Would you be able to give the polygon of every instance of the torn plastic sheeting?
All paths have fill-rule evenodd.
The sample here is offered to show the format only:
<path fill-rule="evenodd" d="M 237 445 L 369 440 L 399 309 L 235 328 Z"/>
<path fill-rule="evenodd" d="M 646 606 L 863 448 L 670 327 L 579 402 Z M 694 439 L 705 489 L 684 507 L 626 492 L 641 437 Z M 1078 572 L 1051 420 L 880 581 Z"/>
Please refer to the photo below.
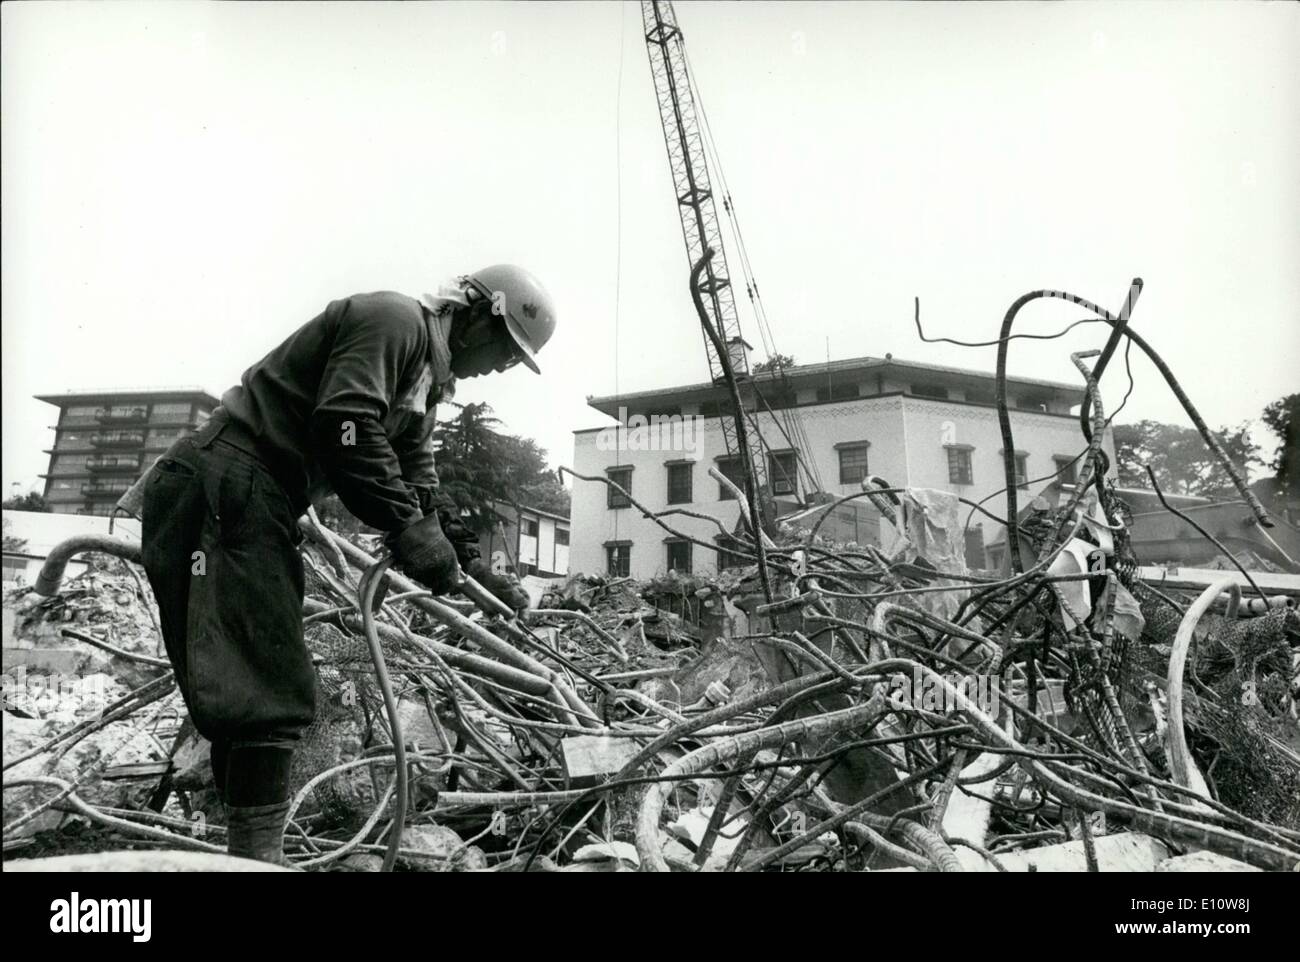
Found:
<path fill-rule="evenodd" d="M 880 524 L 884 552 L 894 560 L 911 562 L 922 559 L 940 572 L 964 576 L 968 571 L 965 561 L 965 541 L 958 497 L 950 492 L 926 488 L 909 488 L 901 496 L 904 531 L 900 532 L 885 519 Z M 952 618 L 967 594 L 964 590 L 916 595 L 914 600 L 924 609 L 942 618 Z M 959 584 L 942 578 L 935 578 L 934 585 Z"/>

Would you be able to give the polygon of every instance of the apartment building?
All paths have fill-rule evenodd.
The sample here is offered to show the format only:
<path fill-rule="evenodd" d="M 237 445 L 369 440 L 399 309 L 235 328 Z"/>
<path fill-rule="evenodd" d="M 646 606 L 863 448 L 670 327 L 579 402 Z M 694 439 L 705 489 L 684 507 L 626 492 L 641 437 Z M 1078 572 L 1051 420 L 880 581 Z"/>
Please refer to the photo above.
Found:
<path fill-rule="evenodd" d="M 878 475 L 892 485 L 941 489 L 978 501 L 1004 488 L 1003 447 L 994 400 L 993 374 L 907 361 L 886 355 L 787 368 L 785 392 L 775 374 L 754 374 L 754 383 L 763 399 L 756 422 L 764 444 L 769 488 L 783 512 L 856 491 L 865 475 Z M 737 480 L 743 475 L 738 461 L 727 452 L 719 418 L 729 406 L 726 386 L 705 383 L 588 399 L 589 406 L 619 423 L 575 431 L 574 468 L 578 473 L 610 477 L 650 511 L 678 508 L 717 519 L 734 531 L 741 505 L 706 472 L 712 467 Z M 606 485 L 574 481 L 570 570 L 647 578 L 673 571 L 709 574 L 733 559 L 671 536 Z M 1072 482 L 1085 443 L 1077 419 L 1084 386 L 1016 377 L 1007 383 L 1019 486 L 1032 494 L 1056 477 Z M 680 514 L 667 519 L 672 526 L 706 542 L 724 544 L 714 523 Z M 976 516 L 971 528 L 978 532 L 968 550 L 969 563 L 983 564 L 982 547 L 1001 531 L 998 525 Z M 1102 444 L 1114 463 L 1113 440 L 1108 430 Z M 1002 509 L 1002 501 L 994 496 L 987 504 L 995 515 Z M 792 436 L 787 418 L 796 417 L 799 428 Z"/>
<path fill-rule="evenodd" d="M 124 492 L 176 439 L 198 427 L 218 404 L 218 399 L 198 388 L 80 392 L 35 397 L 59 409 L 53 447 L 44 451 L 51 457 L 45 478 L 44 496 L 53 513 L 107 515 Z"/>

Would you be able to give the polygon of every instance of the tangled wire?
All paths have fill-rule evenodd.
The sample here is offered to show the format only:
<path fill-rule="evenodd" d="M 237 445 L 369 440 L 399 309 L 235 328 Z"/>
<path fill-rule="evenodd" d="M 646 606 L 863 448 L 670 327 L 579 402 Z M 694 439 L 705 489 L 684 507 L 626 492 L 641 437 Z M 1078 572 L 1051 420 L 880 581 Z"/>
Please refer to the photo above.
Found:
<path fill-rule="evenodd" d="M 310 585 L 303 616 L 322 682 L 322 714 L 302 745 L 287 852 L 298 867 L 322 870 L 355 855 L 383 856 L 382 867 L 463 864 L 473 847 L 495 871 L 574 867 L 598 858 L 647 871 L 857 870 L 899 866 L 938 871 L 1001 870 L 1025 851 L 1076 840 L 1089 869 L 1101 866 L 1100 840 L 1117 829 L 1147 833 L 1176 851 L 1198 847 L 1269 870 L 1290 870 L 1300 862 L 1300 740 L 1296 734 L 1295 658 L 1300 622 L 1290 607 L 1246 619 L 1236 584 L 1217 583 L 1196 599 L 1177 598 L 1142 583 L 1126 532 L 1127 509 L 1108 481 L 1098 380 L 1124 337 L 1151 357 L 1262 524 L 1267 518 L 1166 367 L 1128 322 L 1142 284 L 1136 280 L 1117 315 L 1064 292 L 1034 291 L 1011 305 L 999 339 L 997 402 L 1006 459 L 1005 516 L 965 502 L 1007 527 L 1008 570 L 1000 575 L 940 569 L 918 552 L 831 544 L 818 536 L 834 507 L 866 498 L 903 539 L 925 505 L 881 481 L 833 502 L 807 530 L 773 538 L 761 529 L 752 478 L 738 494 L 746 533 L 680 508 L 654 513 L 606 477 L 573 476 L 607 485 L 671 535 L 748 563 L 723 592 L 731 629 L 702 647 L 664 652 L 645 641 L 654 609 L 622 581 L 598 583 L 580 604 L 534 610 L 522 620 L 476 593 L 474 607 L 434 597 L 310 516 L 303 520 Z M 1073 358 L 1085 382 L 1079 480 L 1059 507 L 1020 514 L 1005 379 L 1012 322 L 1025 303 L 1040 297 L 1064 297 L 1112 325 L 1105 347 Z M 58 789 L 48 802 L 154 844 L 212 849 L 163 813 L 96 810 L 64 782 L 44 776 L 20 783 Z M 753 666 L 738 692 L 714 679 L 695 701 L 683 695 L 716 645 Z M 605 773 L 581 780 L 566 753 L 577 740 L 600 746 Z M 462 840 L 450 851 L 432 852 L 408 841 L 435 822 Z M 705 540 L 671 527 L 672 514 L 716 524 L 721 541 Z M 355 726 L 356 749 L 342 756 L 329 733 L 338 719 Z M 157 697 L 152 688 L 130 704 L 140 707 Z M 1096 563 L 1070 567 L 1081 551 Z"/>

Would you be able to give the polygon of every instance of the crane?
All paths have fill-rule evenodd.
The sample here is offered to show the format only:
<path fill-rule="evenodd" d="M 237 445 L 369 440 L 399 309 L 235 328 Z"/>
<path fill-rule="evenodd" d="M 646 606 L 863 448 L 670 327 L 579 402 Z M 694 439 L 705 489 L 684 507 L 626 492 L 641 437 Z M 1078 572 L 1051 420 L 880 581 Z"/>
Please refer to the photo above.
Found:
<path fill-rule="evenodd" d="M 642 0 L 641 8 L 646 43 L 687 257 L 693 269 L 693 296 L 698 294 L 706 353 L 713 383 L 723 383 L 728 365 L 736 370 L 741 411 L 739 417 L 719 417 L 727 452 L 730 457 L 749 455 L 745 483 L 752 480 L 757 492 L 767 486 L 766 443 L 756 424 L 762 395 L 744 365 L 738 363 L 749 345 L 742 336 L 707 155 L 710 143 L 707 128 L 697 104 L 682 37 L 670 0 Z M 814 470 L 797 453 L 808 448 L 799 418 L 786 406 L 779 420 L 770 404 L 766 406 L 790 444 L 808 480 L 805 487 L 820 491 L 821 483 Z M 774 366 L 779 391 L 785 396 L 793 393 L 780 363 Z M 756 298 L 756 286 L 749 277 L 743 247 L 741 254 L 750 301 Z M 723 191 L 724 208 L 731 217 L 731 204 Z M 789 479 L 798 490 L 798 477 Z M 759 314 L 760 330 L 766 320 Z"/>

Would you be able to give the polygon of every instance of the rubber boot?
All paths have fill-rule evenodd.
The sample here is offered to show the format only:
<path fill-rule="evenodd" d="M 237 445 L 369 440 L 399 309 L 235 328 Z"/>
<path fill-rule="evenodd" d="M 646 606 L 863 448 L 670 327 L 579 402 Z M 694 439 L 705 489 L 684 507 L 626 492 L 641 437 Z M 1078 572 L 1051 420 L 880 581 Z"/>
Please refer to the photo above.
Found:
<path fill-rule="evenodd" d="M 283 851 L 283 838 L 290 802 L 286 800 L 278 803 L 256 806 L 227 806 L 228 853 L 233 856 L 261 861 L 281 866 L 287 866 Z"/>
<path fill-rule="evenodd" d="M 228 854 L 283 866 L 287 865 L 283 852 L 283 837 L 290 805 L 289 778 L 293 750 L 285 746 L 235 743 L 231 748 L 227 762 L 226 785 Z"/>
<path fill-rule="evenodd" d="M 228 805 L 228 799 L 226 787 L 230 743 L 222 741 L 212 741 L 209 752 L 213 776 L 214 787 L 223 806 Z"/>

